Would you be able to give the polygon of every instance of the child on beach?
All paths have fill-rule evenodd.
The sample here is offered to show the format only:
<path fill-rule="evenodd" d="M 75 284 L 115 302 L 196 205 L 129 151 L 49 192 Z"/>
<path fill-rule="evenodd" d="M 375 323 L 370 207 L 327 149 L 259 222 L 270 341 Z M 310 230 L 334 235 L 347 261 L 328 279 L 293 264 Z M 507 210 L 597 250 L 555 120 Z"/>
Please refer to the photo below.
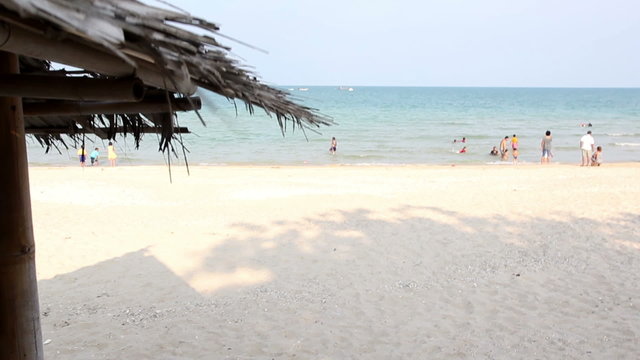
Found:
<path fill-rule="evenodd" d="M 511 139 L 511 144 L 512 150 L 517 150 L 519 145 L 518 143 L 519 141 L 516 135 L 517 134 L 513 134 L 512 138 Z"/>
<path fill-rule="evenodd" d="M 108 158 L 109 162 L 112 167 L 116 166 L 116 161 L 117 155 L 114 149 L 113 143 L 109 141 L 108 146 Z"/>
<path fill-rule="evenodd" d="M 591 166 L 600 166 L 602 161 L 602 156 L 601 158 L 602 152 L 602 146 L 598 146 L 595 153 L 592 155 L 591 162 Z"/>
<path fill-rule="evenodd" d="M 87 154 L 83 144 L 79 149 L 78 148 L 77 154 L 79 157 L 79 159 L 81 167 L 83 167 L 85 166 L 86 156 Z"/>
<path fill-rule="evenodd" d="M 98 165 L 99 165 L 99 159 L 98 161 L 99 153 L 99 148 L 96 147 L 91 153 L 90 156 L 91 166 Z"/>

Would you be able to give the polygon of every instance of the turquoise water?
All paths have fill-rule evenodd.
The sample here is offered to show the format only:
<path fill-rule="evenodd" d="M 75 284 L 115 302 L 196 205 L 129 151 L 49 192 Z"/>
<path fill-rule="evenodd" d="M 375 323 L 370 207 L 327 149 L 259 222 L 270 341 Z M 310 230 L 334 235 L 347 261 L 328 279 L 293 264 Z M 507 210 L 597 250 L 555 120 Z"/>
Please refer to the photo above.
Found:
<path fill-rule="evenodd" d="M 337 87 L 310 87 L 304 92 L 297 87 L 285 88 L 303 104 L 317 108 L 323 113 L 333 118 L 337 125 L 318 129 L 319 133 L 288 130 L 283 138 L 275 119 L 267 116 L 259 109 L 253 117 L 247 114 L 242 103 L 237 103 L 238 115 L 232 102 L 212 94 L 202 93 L 204 105 L 201 114 L 207 124 L 204 128 L 194 114 L 180 113 L 179 126 L 188 126 L 193 133 L 183 135 L 189 163 L 212 165 L 235 164 L 287 165 L 310 164 L 343 164 L 358 165 L 381 164 L 502 164 L 488 154 L 492 146 L 497 146 L 503 137 L 517 134 L 520 141 L 520 161 L 526 163 L 538 163 L 540 158 L 540 141 L 546 130 L 552 131 L 554 162 L 577 163 L 581 160 L 578 145 L 580 137 L 588 130 L 592 131 L 597 144 L 604 147 L 603 157 L 605 162 L 640 162 L 640 89 L 561 89 L 539 88 L 434 88 L 412 87 L 353 87 L 354 91 L 341 90 Z M 122 165 L 164 164 L 163 154 L 157 152 L 156 135 L 146 135 L 140 150 L 135 150 L 130 139 L 119 139 L 116 144 Z M 35 141 L 28 145 L 30 163 L 34 165 L 77 165 L 75 150 L 62 150 L 62 155 L 53 150 L 48 155 Z M 453 140 L 466 137 L 467 154 L 459 154 L 460 144 L 453 144 Z M 334 135 L 338 142 L 338 152 L 332 156 L 327 150 Z M 96 144 L 105 154 L 106 142 L 92 137 Z M 183 163 L 181 150 L 179 159 L 172 159 L 172 163 Z M 581 123 L 592 123 L 592 128 L 580 127 Z"/>

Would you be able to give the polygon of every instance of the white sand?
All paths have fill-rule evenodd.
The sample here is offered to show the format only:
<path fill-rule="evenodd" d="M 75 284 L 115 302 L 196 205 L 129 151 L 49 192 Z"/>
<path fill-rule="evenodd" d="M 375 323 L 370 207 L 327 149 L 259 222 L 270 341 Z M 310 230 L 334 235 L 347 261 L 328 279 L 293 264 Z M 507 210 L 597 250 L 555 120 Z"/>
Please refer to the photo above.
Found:
<path fill-rule="evenodd" d="M 429 167 L 195 167 L 187 178 L 184 168 L 173 168 L 174 184 L 169 184 L 166 167 L 71 168 L 30 168 L 43 332 L 46 359 L 581 359 L 637 359 L 640 353 L 640 164 L 617 164 L 594 168 L 563 165 Z"/>

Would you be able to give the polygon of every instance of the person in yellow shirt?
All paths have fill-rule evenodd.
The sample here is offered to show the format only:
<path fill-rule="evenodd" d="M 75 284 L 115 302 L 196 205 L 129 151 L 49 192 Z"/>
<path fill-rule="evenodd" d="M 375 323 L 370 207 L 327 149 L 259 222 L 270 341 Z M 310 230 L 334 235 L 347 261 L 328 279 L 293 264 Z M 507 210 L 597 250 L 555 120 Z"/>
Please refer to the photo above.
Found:
<path fill-rule="evenodd" d="M 112 142 L 109 142 L 108 145 L 108 159 L 111 167 L 116 166 L 117 153 L 116 155 L 116 153 Z"/>
<path fill-rule="evenodd" d="M 511 146 L 513 151 L 518 150 L 519 146 L 518 142 L 519 142 L 518 138 L 517 137 L 514 133 L 511 139 Z"/>
<path fill-rule="evenodd" d="M 84 168 L 85 164 L 87 153 L 84 147 L 84 145 L 83 145 L 78 149 L 77 154 L 79 156 L 80 166 Z"/>

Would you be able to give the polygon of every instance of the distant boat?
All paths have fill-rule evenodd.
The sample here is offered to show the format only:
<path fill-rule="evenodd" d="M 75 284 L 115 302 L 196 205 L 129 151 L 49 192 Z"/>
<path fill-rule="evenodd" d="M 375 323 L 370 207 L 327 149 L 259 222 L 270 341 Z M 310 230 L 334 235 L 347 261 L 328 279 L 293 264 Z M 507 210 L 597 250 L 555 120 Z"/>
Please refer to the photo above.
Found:
<path fill-rule="evenodd" d="M 298 88 L 299 91 L 307 91 L 310 89 L 306 88 Z"/>
<path fill-rule="evenodd" d="M 353 91 L 355 90 L 351 87 L 344 86 L 340 86 L 339 89 L 339 90 L 346 91 Z"/>

